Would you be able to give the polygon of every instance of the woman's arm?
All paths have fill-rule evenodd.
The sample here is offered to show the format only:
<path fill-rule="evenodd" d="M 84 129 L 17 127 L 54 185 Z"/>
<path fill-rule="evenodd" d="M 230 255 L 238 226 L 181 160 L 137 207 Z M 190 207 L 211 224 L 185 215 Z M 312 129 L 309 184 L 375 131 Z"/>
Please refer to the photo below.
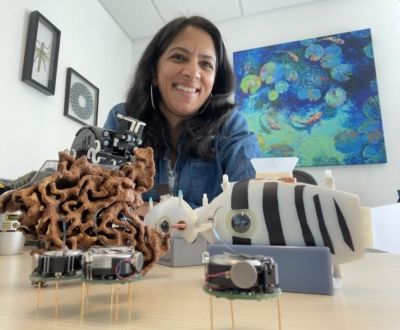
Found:
<path fill-rule="evenodd" d="M 117 114 L 121 114 L 126 115 L 125 104 L 121 103 L 116 105 L 109 111 L 105 124 L 103 126 L 104 128 L 116 131 L 117 130 L 118 130 L 119 123 L 119 119 L 117 118 Z"/>
<path fill-rule="evenodd" d="M 248 130 L 248 126 L 246 120 L 239 112 L 235 110 L 223 129 L 219 141 L 219 145 L 218 147 L 222 165 L 225 173 L 229 176 L 230 181 L 237 181 L 256 177 L 255 176 L 255 171 L 250 161 L 253 158 L 259 158 L 261 155 L 258 143 L 254 134 Z"/>

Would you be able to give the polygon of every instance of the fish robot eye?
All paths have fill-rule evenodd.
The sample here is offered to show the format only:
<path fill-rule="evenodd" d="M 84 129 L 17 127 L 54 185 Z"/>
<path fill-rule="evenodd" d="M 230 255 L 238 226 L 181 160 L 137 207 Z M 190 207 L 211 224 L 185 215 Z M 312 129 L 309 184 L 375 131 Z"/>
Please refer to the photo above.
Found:
<path fill-rule="evenodd" d="M 239 213 L 234 214 L 231 219 L 231 225 L 233 230 L 238 233 L 243 233 L 247 232 L 251 228 L 252 220 L 250 216 L 243 212 L 239 212 Z"/>
<path fill-rule="evenodd" d="M 159 226 L 161 231 L 165 234 L 169 233 L 170 231 L 170 225 L 169 221 L 165 218 L 164 218 L 160 220 Z"/>

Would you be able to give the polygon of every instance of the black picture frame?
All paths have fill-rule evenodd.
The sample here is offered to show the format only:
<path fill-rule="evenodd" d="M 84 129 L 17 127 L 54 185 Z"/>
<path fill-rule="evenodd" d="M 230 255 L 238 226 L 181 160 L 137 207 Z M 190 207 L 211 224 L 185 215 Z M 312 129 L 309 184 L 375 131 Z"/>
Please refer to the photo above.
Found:
<path fill-rule="evenodd" d="M 86 125 L 97 126 L 98 112 L 99 89 L 93 84 L 72 68 L 67 68 L 67 75 L 64 109 L 64 115 L 69 118 L 81 124 Z"/>
<path fill-rule="evenodd" d="M 22 80 L 36 89 L 48 95 L 54 95 L 55 91 L 60 41 L 61 35 L 61 31 L 37 10 L 30 13 L 26 44 L 24 60 L 22 76 Z"/>

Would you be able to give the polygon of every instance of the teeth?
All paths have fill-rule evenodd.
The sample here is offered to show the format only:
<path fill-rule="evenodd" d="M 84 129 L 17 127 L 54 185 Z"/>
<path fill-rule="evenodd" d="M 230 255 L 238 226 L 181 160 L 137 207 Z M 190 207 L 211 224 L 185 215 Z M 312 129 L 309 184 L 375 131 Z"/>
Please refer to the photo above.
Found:
<path fill-rule="evenodd" d="M 195 90 L 197 89 L 188 87 L 181 85 L 176 85 L 176 88 L 180 90 L 184 91 L 188 93 L 194 93 L 197 91 Z"/>

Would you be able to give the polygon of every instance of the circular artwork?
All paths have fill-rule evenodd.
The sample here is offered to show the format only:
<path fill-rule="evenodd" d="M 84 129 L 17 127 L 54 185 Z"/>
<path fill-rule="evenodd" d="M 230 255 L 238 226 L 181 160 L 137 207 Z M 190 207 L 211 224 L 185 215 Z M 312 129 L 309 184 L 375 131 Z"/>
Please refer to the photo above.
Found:
<path fill-rule="evenodd" d="M 72 109 L 76 115 L 81 119 L 87 120 L 91 117 L 94 111 L 94 101 L 91 93 L 87 86 L 79 82 L 77 82 L 72 85 L 70 92 L 70 101 Z"/>

